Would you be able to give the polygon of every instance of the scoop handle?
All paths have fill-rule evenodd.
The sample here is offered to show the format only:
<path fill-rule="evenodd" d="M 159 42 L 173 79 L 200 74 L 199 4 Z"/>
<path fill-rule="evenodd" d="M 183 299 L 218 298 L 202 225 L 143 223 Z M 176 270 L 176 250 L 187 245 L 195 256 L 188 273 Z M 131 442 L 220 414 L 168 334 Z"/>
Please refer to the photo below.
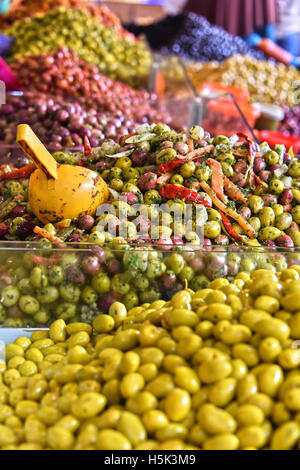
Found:
<path fill-rule="evenodd" d="M 47 176 L 49 178 L 53 178 L 56 180 L 58 176 L 57 173 L 57 169 L 58 165 L 56 161 L 48 151 L 40 140 L 33 131 L 29 125 L 25 124 L 20 124 L 17 128 L 17 143 L 28 157 L 35 163 L 37 167 L 43 171 Z"/>

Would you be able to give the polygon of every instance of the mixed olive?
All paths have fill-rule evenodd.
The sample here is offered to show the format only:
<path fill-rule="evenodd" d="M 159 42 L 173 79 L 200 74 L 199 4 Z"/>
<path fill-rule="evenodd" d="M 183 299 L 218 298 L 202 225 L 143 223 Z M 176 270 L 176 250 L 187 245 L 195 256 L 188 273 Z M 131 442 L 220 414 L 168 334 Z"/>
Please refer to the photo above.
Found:
<path fill-rule="evenodd" d="M 191 245 L 174 249 L 162 250 L 153 246 L 133 246 L 118 238 L 106 245 L 100 244 L 69 246 L 64 249 L 51 248 L 51 243 L 43 239 L 40 242 L 17 248 L 6 246 L 0 253 L 1 266 L 0 283 L 0 324 L 4 327 L 36 327 L 47 326 L 56 319 L 63 319 L 66 323 L 80 321 L 90 323 L 100 314 L 107 314 L 111 305 L 117 301 L 121 301 L 127 310 L 161 299 L 167 301 L 186 284 L 195 291 L 207 287 L 211 281 L 221 276 L 231 280 L 240 272 L 250 273 L 256 269 L 268 269 L 271 273 L 281 272 L 293 265 L 300 265 L 300 253 L 292 251 L 281 253 L 252 248 L 248 251 L 238 249 L 225 252 L 222 247 L 196 249 Z"/>
<path fill-rule="evenodd" d="M 100 72 L 114 79 L 118 79 L 135 86 L 141 86 L 147 78 L 152 59 L 151 54 L 145 42 L 141 40 L 137 41 L 126 35 L 121 36 L 114 27 L 110 27 L 99 21 L 83 9 L 67 8 L 61 7 L 43 14 L 38 14 L 15 23 L 4 31 L 16 40 L 11 52 L 10 61 L 30 55 L 36 55 L 42 52 L 55 52 L 60 46 L 64 46 L 76 52 L 86 62 L 98 66 Z"/>
<path fill-rule="evenodd" d="M 0 364 L 0 448 L 4 450 L 40 450 L 44 449 L 67 450 L 238 450 L 281 450 L 300 449 L 300 350 L 295 346 L 300 338 L 300 267 L 293 265 L 277 273 L 262 269 L 250 273 L 242 272 L 231 282 L 224 278 L 219 278 L 208 284 L 206 288 L 196 291 L 186 288 L 176 293 L 168 302 L 157 300 L 127 310 L 124 304 L 117 302 L 111 304 L 108 315 L 100 314 L 94 320 L 92 326 L 81 322 L 66 324 L 62 317 L 53 323 L 48 331 L 35 331 L 30 338 L 20 337 L 5 347 L 6 361 Z"/>

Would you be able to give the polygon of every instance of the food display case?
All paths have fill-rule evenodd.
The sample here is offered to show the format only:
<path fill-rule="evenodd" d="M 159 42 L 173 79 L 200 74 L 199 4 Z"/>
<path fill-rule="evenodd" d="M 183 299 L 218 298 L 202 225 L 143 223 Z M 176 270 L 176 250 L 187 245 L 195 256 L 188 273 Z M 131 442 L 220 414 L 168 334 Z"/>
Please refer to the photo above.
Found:
<path fill-rule="evenodd" d="M 293 265 L 300 265 L 300 249 L 207 246 L 201 247 L 192 244 L 180 245 L 175 247 L 141 244 L 118 245 L 117 241 L 107 245 L 66 243 L 63 247 L 54 247 L 44 242 L 1 242 L 0 251 L 1 272 L 0 277 L 1 296 L 0 301 L 0 323 L 2 328 L 46 328 L 56 319 L 63 319 L 67 323 L 76 321 L 92 323 L 95 317 L 102 313 L 107 313 L 113 302 L 122 302 L 128 311 L 143 304 L 149 304 L 157 300 L 170 300 L 175 293 L 187 286 L 195 291 L 206 288 L 211 281 L 220 278 L 232 281 L 242 273 L 249 273 L 258 269 L 280 272 Z"/>

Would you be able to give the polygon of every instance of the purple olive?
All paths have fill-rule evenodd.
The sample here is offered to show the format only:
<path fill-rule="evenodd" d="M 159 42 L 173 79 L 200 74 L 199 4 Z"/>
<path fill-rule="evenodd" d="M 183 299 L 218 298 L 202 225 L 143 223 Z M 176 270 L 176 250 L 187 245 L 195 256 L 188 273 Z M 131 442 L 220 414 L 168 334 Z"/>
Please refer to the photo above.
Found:
<path fill-rule="evenodd" d="M 247 162 L 242 160 L 243 161 L 238 161 L 234 166 L 233 168 L 236 174 L 237 173 L 241 173 L 245 174 L 247 171 L 248 167 Z"/>
<path fill-rule="evenodd" d="M 232 177 L 232 182 L 239 186 L 240 187 L 244 187 L 246 183 L 246 179 L 244 174 L 242 173 L 235 173 Z"/>
<path fill-rule="evenodd" d="M 130 205 L 137 204 L 139 201 L 138 196 L 131 192 L 122 192 L 120 196 L 126 198 L 128 204 Z"/>
<path fill-rule="evenodd" d="M 106 266 L 108 274 L 113 275 L 121 272 L 121 264 L 119 260 L 115 259 L 112 259 L 107 262 Z"/>
<path fill-rule="evenodd" d="M 170 141 L 164 141 L 160 144 L 160 148 L 161 150 L 169 148 L 173 148 L 173 143 Z"/>
<path fill-rule="evenodd" d="M 24 316 L 24 314 L 17 305 L 7 308 L 7 314 L 9 318 L 23 318 Z"/>
<path fill-rule="evenodd" d="M 117 301 L 117 299 L 113 297 L 110 293 L 108 293 L 98 298 L 97 304 L 99 309 L 103 312 L 106 313 L 108 313 L 108 311 L 111 305 Z"/>
<path fill-rule="evenodd" d="M 281 247 L 292 248 L 294 247 L 294 243 L 292 239 L 287 235 L 282 235 L 276 239 L 276 244 Z"/>
<path fill-rule="evenodd" d="M 287 188 L 281 193 L 279 202 L 284 205 L 289 204 L 293 201 L 293 193 L 291 189 L 289 188 Z"/>
<path fill-rule="evenodd" d="M 203 271 L 204 267 L 204 261 L 203 256 L 199 255 L 195 255 L 191 261 L 189 263 L 190 267 L 197 273 Z"/>
<path fill-rule="evenodd" d="M 147 153 L 149 152 L 139 149 L 135 149 L 131 156 L 131 159 L 134 165 L 139 167 L 144 165 L 147 160 L 149 154 Z"/>
<path fill-rule="evenodd" d="M 175 151 L 184 156 L 188 153 L 188 145 L 186 143 L 182 142 L 177 142 L 174 147 Z"/>
<path fill-rule="evenodd" d="M 2 239 L 6 234 L 9 230 L 9 226 L 4 223 L 0 223 L 0 239 Z"/>
<path fill-rule="evenodd" d="M 256 174 L 257 174 L 265 169 L 266 165 L 265 161 L 264 159 L 260 157 L 256 157 L 254 160 L 253 169 Z"/>
<path fill-rule="evenodd" d="M 12 218 L 21 217 L 25 214 L 26 210 L 26 207 L 24 206 L 17 206 L 11 211 L 10 215 Z"/>
<path fill-rule="evenodd" d="M 173 273 L 169 273 L 165 272 L 160 278 L 163 284 L 164 288 L 169 290 L 173 288 L 175 288 L 174 287 L 176 283 L 176 275 Z"/>
<path fill-rule="evenodd" d="M 82 260 L 82 268 L 85 274 L 92 276 L 95 276 L 100 270 L 100 264 L 99 259 L 95 256 L 90 256 Z"/>
<path fill-rule="evenodd" d="M 95 222 L 94 218 L 92 216 L 88 215 L 83 215 L 83 216 L 79 218 L 78 224 L 81 229 L 88 231 L 92 228 Z"/>
<path fill-rule="evenodd" d="M 246 220 L 248 220 L 251 216 L 252 215 L 251 212 L 250 208 L 246 206 L 242 206 L 244 207 L 241 207 L 238 211 L 241 216 Z"/>
<path fill-rule="evenodd" d="M 91 251 L 93 254 L 93 255 L 97 257 L 100 263 L 104 263 L 106 259 L 106 254 L 104 249 L 99 246 L 95 245 L 92 245 L 91 247 Z"/>
<path fill-rule="evenodd" d="M 239 264 L 235 262 L 231 261 L 230 260 L 227 264 L 228 268 L 228 275 L 231 276 L 236 276 L 238 274 L 239 270 Z"/>
<path fill-rule="evenodd" d="M 276 243 L 275 242 L 270 240 L 267 240 L 263 242 L 264 245 L 268 247 L 276 247 Z"/>
<path fill-rule="evenodd" d="M 272 174 L 274 174 L 274 173 L 276 170 L 281 168 L 281 165 L 278 163 L 276 164 L 271 165 L 269 169 Z"/>
<path fill-rule="evenodd" d="M 139 182 L 139 187 L 143 190 L 147 191 L 148 190 L 155 189 L 157 183 L 157 179 L 158 179 L 156 174 L 152 172 L 148 172 L 146 173 L 140 177 Z"/>
<path fill-rule="evenodd" d="M 261 171 L 258 175 L 261 181 L 262 180 L 264 182 L 268 182 L 271 176 L 271 172 L 267 170 L 262 170 L 264 171 Z"/>
<path fill-rule="evenodd" d="M 36 226 L 32 223 L 27 221 L 25 222 L 20 223 L 15 232 L 16 235 L 23 240 L 33 233 L 34 226 Z"/>
<path fill-rule="evenodd" d="M 262 195 L 261 197 L 263 201 L 265 206 L 271 206 L 277 203 L 277 197 L 276 195 L 266 194 L 267 195 Z"/>
<path fill-rule="evenodd" d="M 294 221 L 293 221 L 291 225 L 286 231 L 287 234 L 289 234 L 295 231 L 299 231 L 300 229 L 299 225 Z"/>
<path fill-rule="evenodd" d="M 66 270 L 66 278 L 68 282 L 77 285 L 82 285 L 85 283 L 86 279 L 86 278 L 80 267 L 75 265 L 70 265 Z"/>
<path fill-rule="evenodd" d="M 225 246 L 229 245 L 229 240 L 228 236 L 221 234 L 217 236 L 215 240 L 215 244 L 218 245 Z"/>
<path fill-rule="evenodd" d="M 203 246 L 206 247 L 210 247 L 212 246 L 212 242 L 211 239 L 205 238 L 204 239 Z"/>
<path fill-rule="evenodd" d="M 289 153 L 285 153 L 283 161 L 283 163 L 288 165 L 292 160 L 292 158 L 290 154 Z"/>

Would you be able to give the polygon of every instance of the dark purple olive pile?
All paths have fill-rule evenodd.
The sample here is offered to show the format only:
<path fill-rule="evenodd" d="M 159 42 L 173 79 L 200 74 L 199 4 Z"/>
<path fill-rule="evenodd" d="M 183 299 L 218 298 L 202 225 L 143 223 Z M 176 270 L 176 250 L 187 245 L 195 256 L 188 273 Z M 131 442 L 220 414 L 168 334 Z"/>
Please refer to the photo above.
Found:
<path fill-rule="evenodd" d="M 169 16 L 163 20 L 146 27 L 141 27 L 130 25 L 126 28 L 135 34 L 146 34 L 148 40 L 153 49 L 159 50 L 164 53 L 174 54 L 198 61 L 207 61 L 216 60 L 221 62 L 228 57 L 237 54 L 247 54 L 259 59 L 264 59 L 263 53 L 251 49 L 242 38 L 230 34 L 222 28 L 213 25 L 203 17 L 194 13 L 186 13 L 176 16 Z"/>
<path fill-rule="evenodd" d="M 121 136 L 133 131 L 136 126 L 134 122 L 124 117 L 121 111 L 116 111 L 114 115 L 100 112 L 92 108 L 86 109 L 78 103 L 69 103 L 42 93 L 34 92 L 24 92 L 23 96 L 8 96 L 7 103 L 0 108 L 0 140 L 7 144 L 11 144 L 15 143 L 17 125 L 23 123 L 29 124 L 41 140 L 50 147 L 58 150 L 66 147 L 79 146 L 83 145 L 83 137 L 87 135 L 93 148 L 101 144 L 105 138 L 117 139 Z"/>
<path fill-rule="evenodd" d="M 285 109 L 285 115 L 284 119 L 280 125 L 280 131 L 283 132 L 293 135 L 296 137 L 300 138 L 300 106 L 296 106 L 292 109 L 291 109 L 287 107 Z"/>

